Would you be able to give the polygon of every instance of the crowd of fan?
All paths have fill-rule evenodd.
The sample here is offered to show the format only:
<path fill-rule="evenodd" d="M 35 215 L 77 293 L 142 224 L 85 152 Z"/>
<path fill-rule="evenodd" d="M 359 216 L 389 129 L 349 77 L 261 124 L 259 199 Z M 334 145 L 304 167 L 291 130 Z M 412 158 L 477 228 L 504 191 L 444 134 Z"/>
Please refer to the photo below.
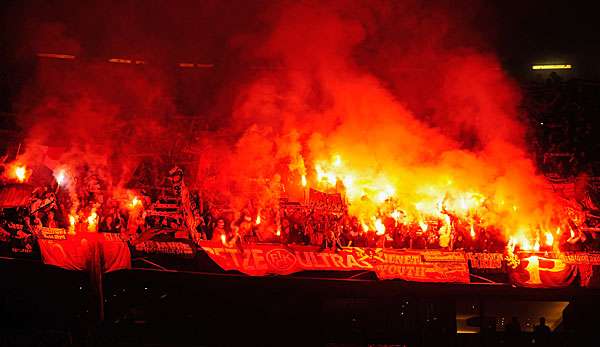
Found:
<path fill-rule="evenodd" d="M 304 206 L 296 206 L 292 208 L 282 208 L 279 213 L 271 210 L 262 210 L 259 223 L 248 211 L 243 211 L 238 219 L 233 218 L 233 213 L 226 214 L 208 213 L 203 216 L 202 222 L 197 228 L 202 238 L 222 242 L 231 247 L 242 247 L 246 244 L 254 242 L 262 242 L 317 246 L 323 249 L 337 250 L 345 246 L 426 249 L 501 251 L 505 244 L 502 240 L 500 231 L 492 228 L 476 227 L 473 236 L 469 225 L 463 225 L 458 220 L 451 223 L 452 231 L 448 230 L 447 237 L 439 229 L 448 227 L 441 221 L 428 221 L 427 227 L 416 223 L 403 224 L 390 217 L 382 219 L 386 233 L 380 234 L 372 228 L 364 228 L 357 218 L 344 213 L 332 213 Z"/>
<path fill-rule="evenodd" d="M 218 240 L 233 246 L 241 246 L 249 242 L 276 242 L 318 246 L 322 248 L 336 249 L 346 246 L 493 251 L 501 251 L 506 243 L 500 230 L 479 225 L 466 225 L 458 220 L 452 220 L 449 226 L 438 220 L 425 221 L 427 226 L 418 223 L 402 224 L 390 217 L 382 219 L 386 232 L 381 236 L 372 228 L 365 229 L 358 219 L 340 211 L 329 210 L 325 207 L 297 205 L 280 209 L 270 208 L 252 214 L 245 210 L 239 214 L 218 212 L 214 209 L 203 209 L 197 223 L 195 238 L 202 240 Z M 600 84 L 576 80 L 564 82 L 555 74 L 544 83 L 533 84 L 526 87 L 523 108 L 531 128 L 529 142 L 534 144 L 535 156 L 539 166 L 552 179 L 571 178 L 582 173 L 593 176 L 594 153 L 598 153 L 600 143 L 595 139 L 593 119 L 600 111 Z M 58 227 L 69 228 L 68 211 L 72 208 L 56 203 L 72 200 L 53 187 L 35 190 L 30 206 L 9 211 L 3 211 L 0 217 L 0 237 L 28 238 L 42 227 L 54 228 Z M 166 230 L 164 234 L 185 229 L 183 219 L 141 214 L 130 218 L 130 211 L 123 208 L 119 202 L 110 200 L 99 202 L 93 189 L 86 191 L 92 184 L 86 184 L 84 189 L 78 193 L 80 206 L 95 206 L 98 217 L 97 232 L 129 233 L 133 239 L 148 230 Z M 567 240 L 561 240 L 561 249 L 582 250 L 599 249 L 596 233 L 577 230 L 576 235 Z M 590 194 L 584 198 L 576 197 L 583 208 L 590 211 L 588 220 L 600 228 L 600 214 L 597 210 L 595 189 L 589 189 Z M 76 217 L 81 225 L 92 210 L 88 208 L 79 210 Z M 182 179 L 181 169 L 175 168 L 170 173 L 170 179 Z M 174 187 L 178 187 L 178 180 L 173 180 Z M 440 232 L 442 228 L 451 229 Z M 147 200 L 146 207 L 152 202 Z"/>
<path fill-rule="evenodd" d="M 545 173 L 552 177 L 568 178 L 574 176 L 584 170 L 593 175 L 594 167 L 600 160 L 597 154 L 600 149 L 595 133 L 599 131 L 597 118 L 600 113 L 600 83 L 575 79 L 563 81 L 556 73 L 552 73 L 548 79 L 544 82 L 531 83 L 523 86 L 524 94 L 524 99 L 522 103 L 522 111 L 529 130 L 527 142 L 532 144 L 537 164 Z"/>
<path fill-rule="evenodd" d="M 180 208 L 172 213 L 156 213 L 155 206 L 164 205 L 164 198 L 140 195 L 145 207 L 137 209 L 135 213 L 124 205 L 122 201 L 107 199 L 100 201 L 92 194 L 80 193 L 78 203 L 82 206 L 93 206 L 97 216 L 93 231 L 122 234 L 128 241 L 144 240 L 158 236 L 164 239 L 184 238 L 191 237 L 194 241 L 209 240 L 221 242 L 230 247 L 244 247 L 248 244 L 258 242 L 317 246 L 321 249 L 337 250 L 349 246 L 379 248 L 460 250 L 483 252 L 500 252 L 505 249 L 506 240 L 501 230 L 474 221 L 470 223 L 450 216 L 449 222 L 439 219 L 425 220 L 420 223 L 402 223 L 390 216 L 381 218 L 386 233 L 379 233 L 372 227 L 367 227 L 354 217 L 336 207 L 331 209 L 318 205 L 282 204 L 280 208 L 272 207 L 250 212 L 246 209 L 237 214 L 233 211 L 210 208 L 208 202 L 191 204 L 198 207 L 196 230 L 188 230 L 189 219 L 182 218 L 183 203 L 180 199 L 176 204 Z M 88 231 L 87 219 L 91 212 L 91 208 L 80 209 L 75 216 L 76 226 L 70 225 L 69 212 L 72 206 L 62 204 L 66 197 L 47 188 L 42 188 L 35 191 L 29 206 L 5 212 L 0 218 L 2 235 L 27 241 L 42 228 L 64 228 L 73 232 Z M 574 234 L 565 232 L 558 241 L 561 250 L 587 251 L 600 249 L 600 240 L 595 233 L 573 225 Z M 542 240 L 540 250 L 553 251 L 552 246 L 544 245 Z"/>

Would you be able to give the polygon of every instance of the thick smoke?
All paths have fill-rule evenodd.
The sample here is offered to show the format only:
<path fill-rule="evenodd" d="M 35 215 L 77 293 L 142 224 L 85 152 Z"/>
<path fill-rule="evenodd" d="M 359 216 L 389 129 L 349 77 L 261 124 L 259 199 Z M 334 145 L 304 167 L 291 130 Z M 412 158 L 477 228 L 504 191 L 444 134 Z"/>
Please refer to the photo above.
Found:
<path fill-rule="evenodd" d="M 524 130 L 517 117 L 520 94 L 475 26 L 479 8 L 476 2 L 466 1 L 460 9 L 453 9 L 454 4 L 425 5 L 417 1 L 306 1 L 302 2 L 275 2 L 266 8 L 255 6 L 256 13 L 239 20 L 245 27 L 227 31 L 229 44 L 221 58 L 226 66 L 218 70 L 220 94 L 212 108 L 195 117 L 211 130 L 193 134 L 186 121 L 178 119 L 173 80 L 168 77 L 170 72 L 148 67 L 133 70 L 128 67 L 91 63 L 62 73 L 40 67 L 36 84 L 24 92 L 31 107 L 22 111 L 25 128 L 29 129 L 28 143 L 65 148 L 56 161 L 76 165 L 102 166 L 113 188 L 121 188 L 145 154 L 159 153 L 164 157 L 190 147 L 195 148 L 192 185 L 201 189 L 205 198 L 237 209 L 256 209 L 276 202 L 282 191 L 294 200 L 302 198 L 301 176 L 306 175 L 311 186 L 321 188 L 315 167 L 319 162 L 327 166 L 336 155 L 341 159 L 344 173 L 353 175 L 356 191 L 349 191 L 352 213 L 361 217 L 374 211 L 371 202 L 383 187 L 393 187 L 393 194 L 408 211 L 421 201 L 433 201 L 465 191 L 483 195 L 490 206 L 484 219 L 490 224 L 503 224 L 509 233 L 549 222 L 553 212 L 553 198 L 547 195 L 523 144 Z M 66 39 L 70 46 L 79 49 L 70 37 Z M 61 30 L 54 28 L 53 35 L 62 35 Z"/>
<path fill-rule="evenodd" d="M 445 197 L 464 192 L 474 192 L 485 196 L 488 214 L 483 217 L 487 224 L 501 225 L 510 233 L 527 232 L 541 225 L 547 227 L 553 214 L 553 198 L 545 193 L 543 180 L 539 176 L 524 147 L 524 130 L 518 119 L 519 91 L 504 72 L 491 50 L 481 43 L 467 17 L 459 17 L 447 6 L 423 6 L 415 2 L 345 2 L 316 2 L 288 3 L 272 9 L 263 17 L 270 29 L 267 34 L 246 40 L 248 58 L 269 62 L 274 68 L 260 73 L 239 93 L 232 115 L 232 123 L 242 134 L 237 143 L 226 151 L 224 160 L 213 161 L 221 175 L 214 187 L 227 187 L 226 182 L 242 182 L 247 178 L 281 179 L 289 194 L 299 196 L 299 177 L 307 172 L 313 186 L 319 186 L 313 164 L 339 155 L 343 161 L 344 171 L 362 182 L 351 210 L 357 215 L 371 214 L 374 209 L 358 197 L 376 193 L 381 186 L 393 186 L 394 195 L 410 210 L 419 201 L 430 201 L 434 204 Z"/>
<path fill-rule="evenodd" d="M 55 169 L 53 165 L 67 165 L 76 168 L 87 166 L 93 170 L 101 170 L 111 188 L 125 184 L 141 157 L 162 151 L 167 152 L 176 144 L 176 139 L 168 137 L 177 129 L 170 117 L 174 108 L 163 83 L 164 79 L 152 70 L 139 72 L 101 64 L 90 64 L 74 69 L 61 69 L 57 71 L 55 67 L 41 65 L 36 86 L 39 99 L 32 107 L 24 110 L 22 118 L 23 126 L 28 132 L 26 162 L 41 161 Z M 162 82 L 155 84 L 153 79 Z"/>

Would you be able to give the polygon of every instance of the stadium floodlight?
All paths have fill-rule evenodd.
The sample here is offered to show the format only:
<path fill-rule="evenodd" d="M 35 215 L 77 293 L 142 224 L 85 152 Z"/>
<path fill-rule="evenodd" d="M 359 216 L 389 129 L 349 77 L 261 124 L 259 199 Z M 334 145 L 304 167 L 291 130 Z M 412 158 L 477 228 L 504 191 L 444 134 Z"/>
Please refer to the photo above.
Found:
<path fill-rule="evenodd" d="M 573 65 L 569 64 L 542 64 L 540 65 L 534 65 L 532 66 L 532 70 L 548 70 L 567 69 L 571 69 Z"/>

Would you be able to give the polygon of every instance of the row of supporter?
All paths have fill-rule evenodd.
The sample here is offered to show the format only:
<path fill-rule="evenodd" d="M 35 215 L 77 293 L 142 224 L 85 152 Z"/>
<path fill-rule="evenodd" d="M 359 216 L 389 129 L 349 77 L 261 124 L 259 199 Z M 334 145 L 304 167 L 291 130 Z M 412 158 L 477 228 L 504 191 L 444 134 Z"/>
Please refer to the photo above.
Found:
<path fill-rule="evenodd" d="M 0 216 L 0 227 L 4 236 L 21 239 L 36 235 L 41 228 L 63 228 L 72 232 L 94 232 L 117 233 L 134 243 L 158 237 L 162 239 L 191 238 L 195 241 L 208 240 L 218 241 L 230 247 L 242 247 L 246 244 L 260 242 L 318 246 L 322 249 L 337 249 L 350 246 L 378 248 L 462 250 L 485 252 L 501 252 L 506 246 L 506 240 L 501 230 L 477 224 L 467 224 L 455 219 L 449 224 L 436 220 L 406 224 L 400 223 L 390 217 L 383 219 L 384 234 L 366 227 L 356 218 L 346 213 L 334 212 L 305 205 L 296 205 L 292 208 L 280 207 L 266 208 L 253 213 L 245 210 L 237 214 L 233 211 L 224 212 L 214 208 L 205 208 L 197 212 L 195 227 L 190 229 L 190 221 L 186 220 L 184 204 L 181 199 L 162 194 L 156 197 L 142 196 L 140 206 L 136 208 L 125 208 L 121 202 L 109 199 L 93 208 L 81 209 L 74 215 L 66 213 L 67 209 L 57 200 L 47 208 L 39 209 L 33 213 L 26 207 L 10 210 L 4 210 Z M 584 229 L 574 233 L 562 233 L 557 241 L 561 250 L 587 251 L 600 249 L 600 240 L 595 232 Z M 553 245 L 542 244 L 540 250 L 553 251 Z M 195 201 L 196 206 L 210 206 L 207 202 L 199 203 Z"/>
<path fill-rule="evenodd" d="M 175 166 L 160 186 L 146 190 L 131 191 L 125 200 L 104 196 L 101 189 L 91 188 L 101 186 L 95 178 L 81 180 L 84 184 L 69 191 L 54 184 L 34 189 L 29 202 L 24 206 L 1 210 L 0 221 L 1 232 L 4 238 L 24 239 L 38 235 L 41 228 L 64 228 L 70 233 L 91 232 L 118 233 L 133 244 L 152 239 L 170 240 L 185 238 L 195 241 L 210 240 L 221 242 L 227 246 L 243 248 L 245 244 L 258 242 L 309 245 L 335 250 L 350 246 L 380 248 L 461 250 L 485 252 L 501 252 L 507 245 L 506 235 L 497 228 L 486 225 L 473 216 L 469 222 L 454 218 L 448 213 L 446 220 L 436 219 L 405 223 L 389 216 L 381 216 L 380 229 L 368 226 L 350 214 L 339 195 L 329 194 L 311 190 L 309 202 L 302 204 L 283 200 L 276 204 L 258 209 L 254 207 L 237 211 L 219 207 L 201 199 L 199 193 L 188 189 L 183 182 L 183 171 Z M 539 251 L 552 251 L 557 247 L 562 250 L 585 251 L 600 249 L 600 242 L 593 228 L 581 228 L 572 224 L 571 231 L 555 236 L 558 242 L 547 244 L 540 242 Z M 586 207 L 593 221 L 595 204 Z"/>

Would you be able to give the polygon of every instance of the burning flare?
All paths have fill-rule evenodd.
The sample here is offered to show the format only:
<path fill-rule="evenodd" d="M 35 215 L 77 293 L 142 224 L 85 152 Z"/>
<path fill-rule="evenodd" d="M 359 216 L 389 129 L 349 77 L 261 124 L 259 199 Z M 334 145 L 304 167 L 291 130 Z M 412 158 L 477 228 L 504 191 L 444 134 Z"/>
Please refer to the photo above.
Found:
<path fill-rule="evenodd" d="M 66 171 L 61 169 L 56 173 L 55 174 L 55 179 L 57 183 L 59 186 L 63 184 L 65 181 L 66 176 L 65 172 Z"/>
<path fill-rule="evenodd" d="M 22 183 L 26 181 L 30 173 L 28 171 L 26 166 L 25 165 L 17 164 L 13 164 L 12 167 L 9 172 L 9 177 L 19 182 L 20 183 Z"/>
<path fill-rule="evenodd" d="M 386 230 L 385 226 L 379 217 L 375 221 L 375 226 L 376 234 L 379 235 L 384 235 Z"/>
<path fill-rule="evenodd" d="M 466 176 L 461 178 L 453 177 L 452 171 L 439 170 L 425 171 L 405 182 L 398 179 L 408 174 L 401 167 L 391 173 L 369 167 L 360 168 L 362 159 L 351 157 L 347 159 L 336 153 L 328 159 L 315 160 L 313 165 L 316 179 L 316 188 L 325 191 L 337 190 L 348 203 L 348 213 L 358 218 L 364 230 L 375 230 L 379 236 L 387 232 L 382 220 L 385 215 L 394 219 L 396 223 L 418 226 L 424 233 L 439 232 L 441 246 L 445 248 L 459 227 L 466 226 L 466 231 L 472 240 L 477 238 L 478 230 L 492 229 L 497 230 L 522 250 L 535 251 L 540 250 L 540 244 L 552 245 L 555 239 L 540 232 L 541 227 L 549 215 L 543 215 L 520 203 L 519 195 L 515 193 L 508 200 L 508 194 L 488 189 L 487 182 L 479 182 L 477 178 L 473 179 Z M 512 187 L 507 186 L 508 193 Z M 353 168 L 353 163 L 359 166 Z"/>
<path fill-rule="evenodd" d="M 96 231 L 98 220 L 98 216 L 95 209 L 92 209 L 89 216 L 87 217 L 88 231 L 92 232 Z"/>
<path fill-rule="evenodd" d="M 19 166 L 15 167 L 15 175 L 18 181 L 22 183 L 23 182 L 25 181 L 26 177 L 26 167 L 24 166 Z"/>
<path fill-rule="evenodd" d="M 77 218 L 75 215 L 71 214 L 69 214 L 69 233 L 71 234 L 75 234 L 75 230 L 77 219 Z"/>
<path fill-rule="evenodd" d="M 545 242 L 546 246 L 552 246 L 554 243 L 554 237 L 551 232 L 546 232 L 545 235 Z"/>
<path fill-rule="evenodd" d="M 134 209 L 142 206 L 142 203 L 140 199 L 136 196 L 134 196 L 131 200 L 128 206 L 130 207 L 128 208 Z"/>

